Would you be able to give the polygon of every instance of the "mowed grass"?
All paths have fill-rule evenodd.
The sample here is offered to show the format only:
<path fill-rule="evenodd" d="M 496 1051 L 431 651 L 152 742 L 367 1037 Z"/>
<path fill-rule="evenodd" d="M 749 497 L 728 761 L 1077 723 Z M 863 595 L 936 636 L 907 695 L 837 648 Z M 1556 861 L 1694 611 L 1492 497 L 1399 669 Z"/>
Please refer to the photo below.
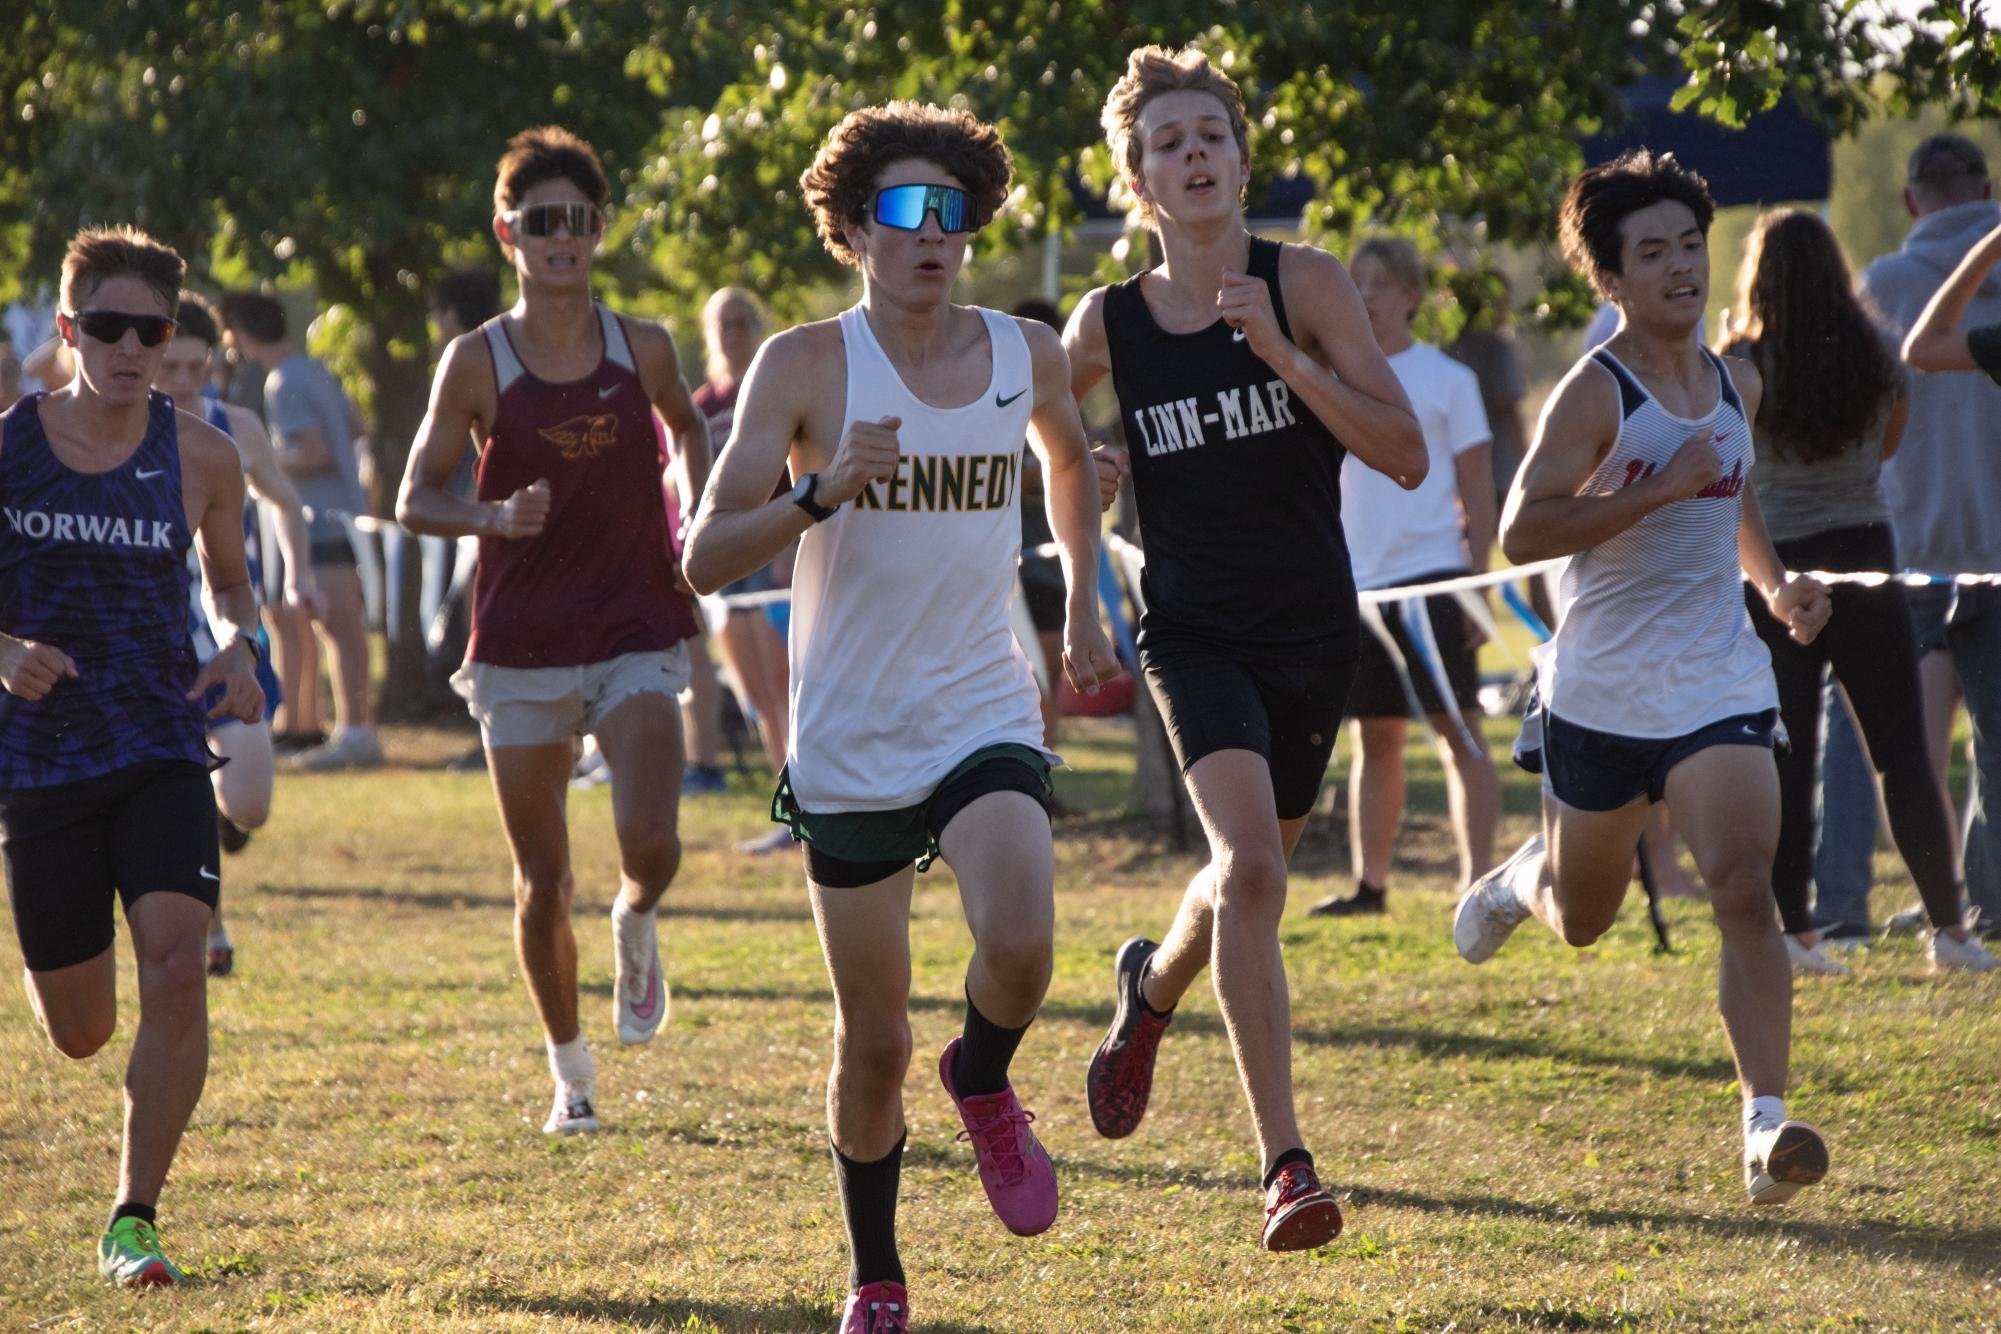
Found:
<path fill-rule="evenodd" d="M 1129 787 L 1129 733 L 1097 723 L 1073 728 L 1058 794 L 1078 814 L 1058 821 L 1058 954 L 1049 1000 L 1014 1069 L 1059 1168 L 1064 1210 L 1047 1235 L 1011 1238 L 988 1211 L 934 1064 L 960 1022 L 968 939 L 948 870 L 922 878 L 913 909 L 915 1059 L 906 1090 L 910 1131 L 900 1223 L 918 1329 L 955 1331 L 1970 1329 L 2001 1327 L 2001 985 L 1991 979 L 1930 979 L 1917 944 L 1893 941 L 1860 960 L 1855 978 L 1798 985 L 1792 1107 L 1829 1136 L 1833 1175 L 1783 1211 L 1752 1213 L 1739 1186 L 1738 1097 L 1713 1006 L 1716 938 L 1701 904 L 1669 905 L 1679 953 L 1656 957 L 1637 897 L 1600 947 L 1577 953 L 1530 923 L 1493 964 L 1472 969 L 1452 952 L 1450 843 L 1437 816 L 1413 815 L 1387 920 L 1338 924 L 1307 919 L 1306 904 L 1349 883 L 1334 821 L 1308 834 L 1285 923 L 1300 1116 L 1326 1180 L 1345 1196 L 1348 1230 L 1322 1253 L 1275 1257 L 1258 1250 L 1257 1158 L 1225 1035 L 1207 988 L 1190 995 L 1164 1045 L 1153 1110 L 1131 1140 L 1097 1139 L 1083 1101 L 1085 1067 L 1110 1015 L 1109 955 L 1128 934 L 1161 931 L 1196 860 L 1119 816 Z M 0 974 L 0 1329 L 831 1331 L 845 1282 L 845 1250 L 823 1127 L 831 1006 L 795 857 L 746 859 L 729 848 L 762 827 L 763 779 L 684 805 L 687 859 L 665 910 L 674 1017 L 650 1047 L 621 1049 L 611 1031 L 608 911 L 617 866 L 606 791 L 572 797 L 586 1032 L 598 1052 L 602 1135 L 553 1142 L 539 1132 L 550 1094 L 541 1040 L 512 958 L 508 865 L 485 777 L 438 771 L 462 735 L 405 731 L 390 738 L 395 766 L 368 775 L 281 779 L 274 822 L 224 873 L 239 971 L 210 989 L 214 1044 L 209 1086 L 162 1202 L 170 1253 L 203 1272 L 186 1290 L 137 1296 L 99 1287 L 91 1254 L 115 1185 L 119 1084 L 135 1013 L 130 962 L 121 960 L 121 1034 L 93 1061 L 68 1063 L 41 1038 L 11 964 Z M 1529 779 L 1508 767 L 1504 845 L 1526 832 L 1536 800 Z M 1441 810 L 1436 765 L 1414 739 L 1412 803 Z M 1900 882 L 1879 890 L 1879 912 L 1911 897 Z"/>

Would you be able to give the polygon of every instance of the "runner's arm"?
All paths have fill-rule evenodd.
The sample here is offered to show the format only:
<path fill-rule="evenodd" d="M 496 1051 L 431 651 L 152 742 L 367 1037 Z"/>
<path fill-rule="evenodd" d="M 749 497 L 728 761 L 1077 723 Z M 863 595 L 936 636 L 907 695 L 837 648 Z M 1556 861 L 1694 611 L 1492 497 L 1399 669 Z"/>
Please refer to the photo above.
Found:
<path fill-rule="evenodd" d="M 1458 452 L 1454 459 L 1456 481 L 1471 571 L 1482 574 L 1489 566 L 1496 537 L 1498 518 L 1492 478 L 1491 442 L 1483 442 Z"/>
<path fill-rule="evenodd" d="M 2001 257 L 2001 227 L 1994 228 L 1969 250 L 1943 285 L 1933 295 L 1902 346 L 1903 361 L 1919 371 L 1977 371 L 1983 369 L 1973 355 L 1961 322 L 1979 287 Z"/>
<path fill-rule="evenodd" d="M 651 402 L 665 424 L 672 446 L 672 466 L 680 470 L 679 494 L 698 498 L 706 486 L 714 459 L 715 443 L 710 438 L 706 416 L 695 410 L 681 374 L 676 347 L 668 331 L 655 324 L 627 322 L 639 369 Z"/>
<path fill-rule="evenodd" d="M 1528 452 L 1514 480 L 1501 521 L 1500 544 L 1505 555 L 1516 564 L 1575 554 L 1625 531 L 1654 510 L 1700 488 L 1693 485 L 1679 495 L 1672 489 L 1680 478 L 1669 468 L 1606 495 L 1582 496 L 1578 494 L 1614 442 L 1620 421 L 1617 388 L 1603 370 L 1581 362 L 1559 385 L 1544 410 Z"/>
<path fill-rule="evenodd" d="M 1281 257 L 1281 282 L 1292 275 L 1286 307 L 1296 326 L 1322 354 L 1317 357 L 1304 351 L 1298 339 L 1286 340 L 1272 327 L 1278 342 L 1271 355 L 1259 352 L 1354 457 L 1412 491 L 1428 475 L 1429 455 L 1421 429 L 1398 379 L 1377 343 L 1353 280 L 1336 258 L 1314 248 L 1286 246 Z M 1254 351 L 1259 336 L 1251 330 Z"/>
<path fill-rule="evenodd" d="M 258 606 L 248 569 L 243 526 L 245 491 L 241 460 L 232 442 L 213 426 L 190 413 L 177 413 L 178 440 L 184 472 L 183 487 L 193 492 L 199 507 L 195 536 L 211 619 L 221 648 L 198 673 L 186 697 L 199 701 L 212 685 L 223 685 L 224 696 L 209 712 L 210 717 L 230 716 L 248 724 L 263 720 L 264 698 L 253 674 L 262 651 L 257 642 Z"/>
<path fill-rule="evenodd" d="M 455 474 L 474 435 L 482 426 L 479 387 L 492 384 L 483 340 L 462 334 L 447 347 L 435 376 L 430 404 L 412 448 L 398 495 L 395 518 L 404 528 L 416 533 L 452 537 L 474 534 L 505 534 L 508 524 L 506 504 L 456 498 L 444 489 Z"/>
<path fill-rule="evenodd" d="M 300 498 L 275 454 L 266 431 L 253 412 L 232 405 L 226 408 L 233 442 L 241 458 L 250 491 L 273 506 L 277 514 L 277 542 L 284 562 L 286 585 L 285 600 L 293 605 L 319 610 L 322 602 L 311 562 L 309 534 Z"/>
<path fill-rule="evenodd" d="M 1053 330 L 1032 320 L 1019 321 L 1031 349 L 1035 402 L 1030 421 L 1030 441 L 1044 465 L 1043 504 L 1060 553 L 1067 595 L 1064 646 L 1065 666 L 1077 688 L 1092 693 L 1119 670 L 1117 660 L 1100 622 L 1097 592 L 1100 509 L 1099 481 L 1073 391 L 1074 377 L 1061 341 Z"/>
<path fill-rule="evenodd" d="M 787 496 L 771 498 L 774 487 L 785 468 L 792 445 L 804 424 L 806 395 L 814 388 L 815 364 L 803 330 L 789 330 L 766 341 L 759 349 L 739 391 L 732 434 L 710 473 L 683 554 L 683 575 L 698 593 L 711 593 L 765 565 L 814 524 L 813 519 Z"/>
<path fill-rule="evenodd" d="M 1073 399 L 1080 407 L 1087 396 L 1110 372 L 1109 348 L 1104 324 L 1103 307 L 1106 288 L 1097 288 L 1086 294 L 1077 305 L 1063 334 L 1063 344 L 1070 370 L 1070 389 Z M 1130 471 L 1130 459 L 1125 449 L 1102 443 L 1092 449 L 1092 456 L 1097 466 L 1101 508 L 1108 511 L 1115 502 L 1121 479 Z"/>

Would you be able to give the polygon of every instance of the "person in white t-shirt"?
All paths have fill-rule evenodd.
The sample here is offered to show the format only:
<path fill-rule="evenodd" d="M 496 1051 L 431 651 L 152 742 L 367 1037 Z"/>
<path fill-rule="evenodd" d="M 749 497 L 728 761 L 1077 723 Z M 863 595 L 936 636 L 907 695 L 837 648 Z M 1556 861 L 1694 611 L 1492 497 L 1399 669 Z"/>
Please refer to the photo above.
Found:
<path fill-rule="evenodd" d="M 1452 593 L 1364 608 L 1365 633 L 1348 704 L 1355 750 L 1349 784 L 1351 857 L 1358 883 L 1352 896 L 1326 898 L 1309 911 L 1318 916 L 1381 914 L 1404 801 L 1403 753 L 1409 717 L 1414 710 L 1427 716 L 1443 764 L 1462 887 L 1490 868 L 1499 803 L 1499 779 L 1482 730 L 1476 650 L 1484 635 Z M 1423 261 L 1408 240 L 1379 236 L 1359 246 L 1349 265 L 1375 335 L 1416 412 L 1432 462 L 1423 484 L 1408 492 L 1380 473 L 1350 465 L 1342 471 L 1342 509 L 1356 587 L 1362 591 L 1420 584 L 1486 570 L 1498 521 L 1491 477 L 1491 433 L 1475 373 L 1434 346 L 1414 339 L 1411 325 L 1427 294 Z"/>

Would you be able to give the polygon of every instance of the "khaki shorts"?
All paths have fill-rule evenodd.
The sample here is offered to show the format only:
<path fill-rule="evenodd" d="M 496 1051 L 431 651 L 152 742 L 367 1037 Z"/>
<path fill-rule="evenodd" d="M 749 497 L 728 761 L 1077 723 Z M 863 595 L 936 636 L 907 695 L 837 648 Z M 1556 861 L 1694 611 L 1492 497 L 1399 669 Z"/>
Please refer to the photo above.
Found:
<path fill-rule="evenodd" d="M 689 682 L 689 658 L 685 642 L 664 651 L 630 653 L 603 661 L 574 666 L 539 668 L 513 668 L 467 660 L 452 678 L 453 689 L 466 700 L 488 748 L 551 744 L 598 731 L 610 712 L 635 695 L 654 692 L 675 699 Z"/>

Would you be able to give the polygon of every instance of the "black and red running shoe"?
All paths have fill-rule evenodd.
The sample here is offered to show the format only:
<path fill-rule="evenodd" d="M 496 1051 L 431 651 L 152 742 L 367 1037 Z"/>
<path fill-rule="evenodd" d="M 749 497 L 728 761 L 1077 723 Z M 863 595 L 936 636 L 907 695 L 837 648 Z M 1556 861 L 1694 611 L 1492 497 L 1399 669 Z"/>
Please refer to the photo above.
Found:
<path fill-rule="evenodd" d="M 1100 1135 L 1112 1139 L 1127 1137 L 1139 1126 L 1148 1104 L 1158 1045 L 1172 1016 L 1153 1013 L 1142 1003 L 1140 985 L 1147 963 L 1160 946 L 1142 937 L 1134 937 L 1119 948 L 1115 966 L 1116 1008 L 1111 1029 L 1093 1057 L 1087 1079 L 1087 1098 L 1094 1125 Z"/>

